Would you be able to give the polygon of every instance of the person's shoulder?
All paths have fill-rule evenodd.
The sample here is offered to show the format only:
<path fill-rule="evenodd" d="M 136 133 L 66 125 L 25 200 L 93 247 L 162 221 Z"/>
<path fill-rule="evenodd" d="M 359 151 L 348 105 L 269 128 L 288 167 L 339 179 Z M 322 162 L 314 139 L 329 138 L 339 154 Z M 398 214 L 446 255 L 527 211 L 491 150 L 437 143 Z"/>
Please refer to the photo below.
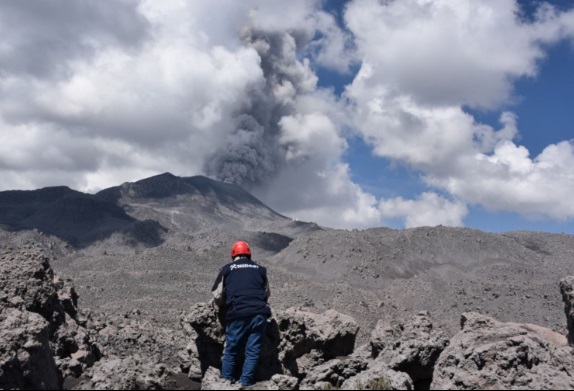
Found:
<path fill-rule="evenodd" d="M 255 260 L 247 258 L 246 261 L 247 263 L 257 267 L 257 269 L 262 270 L 267 270 L 266 266 L 265 268 L 261 263 L 255 261 Z"/>

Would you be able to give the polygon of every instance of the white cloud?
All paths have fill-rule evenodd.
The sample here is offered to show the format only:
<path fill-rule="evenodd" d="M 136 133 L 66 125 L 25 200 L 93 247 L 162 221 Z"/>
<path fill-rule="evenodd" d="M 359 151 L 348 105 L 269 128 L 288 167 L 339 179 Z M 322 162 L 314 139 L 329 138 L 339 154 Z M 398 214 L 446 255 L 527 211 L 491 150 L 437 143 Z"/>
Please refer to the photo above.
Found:
<path fill-rule="evenodd" d="M 287 149 L 286 160 L 290 161 L 294 159 L 301 158 L 306 159 L 312 154 L 324 155 L 326 159 L 333 157 L 339 157 L 346 147 L 346 142 L 339 135 L 335 126 L 327 116 L 321 113 L 316 112 L 304 115 L 298 114 L 291 116 L 286 116 L 281 119 L 280 123 L 282 130 L 280 141 Z"/>
<path fill-rule="evenodd" d="M 574 192 L 573 145 L 568 141 L 549 146 L 537 158 L 530 158 L 528 150 L 514 141 L 519 135 L 516 115 L 508 111 L 501 115 L 501 129 L 496 129 L 478 122 L 462 108 L 466 105 L 496 108 L 512 99 L 513 81 L 521 77 L 535 77 L 548 45 L 562 39 L 574 37 L 574 10 L 561 13 L 547 5 L 542 5 L 532 22 L 521 19 L 518 4 L 512 0 L 479 2 L 467 0 L 412 0 L 381 2 L 373 0 L 355 0 L 349 5 L 346 20 L 350 29 L 357 37 L 358 50 L 363 59 L 361 70 L 346 92 L 354 107 L 355 124 L 362 136 L 372 145 L 375 154 L 404 163 L 421 172 L 427 185 L 447 191 L 456 202 L 442 202 L 426 193 L 415 200 L 381 200 L 381 211 L 387 216 L 404 216 L 408 226 L 423 224 L 440 220 L 439 215 L 458 226 L 466 214 L 466 204 L 479 204 L 489 210 L 501 210 L 560 219 L 574 218 L 574 210 L 564 195 Z M 432 204 L 438 208 L 436 213 L 429 213 Z M 420 219 L 415 218 L 416 213 L 423 213 Z"/>
<path fill-rule="evenodd" d="M 352 182 L 348 165 L 339 163 L 326 164 L 322 158 L 312 158 L 301 164 L 294 164 L 279 172 L 264 189 L 257 190 L 255 194 L 266 198 L 275 200 L 280 204 L 288 215 L 300 220 L 316 222 L 331 228 L 366 228 L 376 226 L 380 224 L 381 215 L 377 207 L 377 201 L 375 197 L 365 192 L 357 185 Z M 320 144 L 316 148 L 320 148 Z"/>
<path fill-rule="evenodd" d="M 404 218 L 406 228 L 422 226 L 435 226 L 439 225 L 452 226 L 463 226 L 463 219 L 468 213 L 468 209 L 464 203 L 458 202 L 453 202 L 443 198 L 435 193 L 425 192 L 419 196 L 416 200 L 407 200 L 400 197 L 392 199 L 383 199 L 378 206 L 384 218 Z"/>
<path fill-rule="evenodd" d="M 342 73 L 346 73 L 350 72 L 350 66 L 358 62 L 358 58 L 355 51 L 355 47 L 353 37 L 345 31 L 340 29 L 333 15 L 324 12 L 316 13 L 316 22 L 317 28 L 322 35 L 320 39 L 313 41 L 310 50 L 316 50 L 314 57 L 318 64 L 327 68 L 335 70 Z"/>
<path fill-rule="evenodd" d="M 486 209 L 494 211 L 513 211 L 529 216 L 546 216 L 557 220 L 574 219 L 574 207 L 568 195 L 574 193 L 574 147 L 572 142 L 564 142 L 546 147 L 540 155 L 532 160 L 527 149 L 507 141 L 499 144 L 491 155 L 478 154 L 469 158 L 465 165 L 465 175 L 451 175 L 442 177 L 430 176 L 427 179 L 430 184 L 446 189 L 452 194 L 470 203 L 483 205 Z"/>
<path fill-rule="evenodd" d="M 519 18 L 519 4 L 513 0 L 487 0 L 483 1 L 465 0 L 408 0 L 400 1 L 354 0 L 349 5 L 345 16 L 349 27 L 356 37 L 360 53 L 364 59 L 378 70 L 370 80 L 378 85 L 384 85 L 392 91 L 410 96 L 419 103 L 426 104 L 468 105 L 494 107 L 508 100 L 512 93 L 512 81 L 518 78 L 535 76 L 539 61 L 545 56 L 542 44 L 555 42 L 572 29 L 571 13 L 558 17 L 556 13 L 547 12 L 532 23 L 527 23 Z"/>

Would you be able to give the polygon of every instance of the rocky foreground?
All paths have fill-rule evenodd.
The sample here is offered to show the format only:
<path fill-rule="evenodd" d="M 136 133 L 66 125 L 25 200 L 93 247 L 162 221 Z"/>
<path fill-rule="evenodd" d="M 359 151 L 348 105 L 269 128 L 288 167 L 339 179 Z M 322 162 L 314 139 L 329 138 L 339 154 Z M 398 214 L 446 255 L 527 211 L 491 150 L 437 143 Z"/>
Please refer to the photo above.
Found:
<path fill-rule="evenodd" d="M 487 389 L 574 389 L 574 351 L 571 346 L 574 339 L 574 276 L 560 281 L 570 335 L 565 336 L 536 325 L 498 322 L 494 318 L 471 312 L 462 314 L 461 331 L 452 338 L 433 326 L 433 318 L 427 311 L 391 319 L 381 319 L 371 333 L 367 345 L 356 346 L 359 324 L 351 317 L 331 310 L 317 314 L 293 308 L 275 312 L 270 320 L 258 375 L 260 381 L 253 389 Z M 71 281 L 61 279 L 53 273 L 45 253 L 33 247 L 6 250 L 0 257 L 0 389 L 238 389 L 218 378 L 224 342 L 224 326 L 216 309 L 211 303 L 199 303 L 175 320 L 173 328 L 161 327 L 136 308 L 122 316 L 85 312 L 78 308 L 78 297 Z"/>

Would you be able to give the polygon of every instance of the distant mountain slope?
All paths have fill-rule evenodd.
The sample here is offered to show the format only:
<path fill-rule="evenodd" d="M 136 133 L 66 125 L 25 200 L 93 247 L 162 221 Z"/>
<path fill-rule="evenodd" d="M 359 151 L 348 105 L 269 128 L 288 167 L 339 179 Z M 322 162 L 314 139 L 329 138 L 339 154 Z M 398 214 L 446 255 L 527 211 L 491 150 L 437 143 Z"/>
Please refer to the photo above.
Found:
<path fill-rule="evenodd" d="M 103 190 L 95 195 L 86 194 L 64 187 L 54 187 L 31 191 L 12 191 L 0 192 L 0 228 L 15 231 L 35 229 L 59 237 L 77 248 L 85 248 L 97 243 L 101 251 L 120 251 L 119 247 L 155 247 L 170 237 L 177 242 L 190 241 L 186 236 L 198 231 L 226 232 L 224 242 L 243 235 L 242 231 L 274 233 L 284 237 L 279 241 L 287 243 L 297 235 L 319 229 L 316 225 L 296 222 L 274 211 L 239 186 L 223 183 L 200 176 L 182 178 L 167 173 Z"/>
<path fill-rule="evenodd" d="M 135 241 L 139 241 L 137 237 L 141 236 L 151 240 L 150 246 L 159 244 L 160 240 L 157 231 L 161 229 L 157 223 L 139 221 L 128 215 L 123 208 L 95 196 L 75 191 L 66 187 L 53 187 L 32 191 L 14 191 L 0 192 L 0 225 L 10 230 L 18 230 L 37 229 L 42 232 L 60 237 L 76 247 L 84 247 L 95 241 L 104 239 L 115 233 L 120 233 L 133 236 Z"/>
<path fill-rule="evenodd" d="M 183 178 L 175 176 L 170 173 L 166 173 L 132 183 L 128 183 L 99 192 L 96 196 L 107 201 L 113 202 L 125 208 L 130 215 L 138 219 L 150 219 L 158 221 L 164 226 L 176 231 L 201 229 L 222 224 L 257 229 L 269 223 L 276 222 L 290 222 L 291 220 L 274 211 L 239 186 L 220 182 L 201 176 Z"/>

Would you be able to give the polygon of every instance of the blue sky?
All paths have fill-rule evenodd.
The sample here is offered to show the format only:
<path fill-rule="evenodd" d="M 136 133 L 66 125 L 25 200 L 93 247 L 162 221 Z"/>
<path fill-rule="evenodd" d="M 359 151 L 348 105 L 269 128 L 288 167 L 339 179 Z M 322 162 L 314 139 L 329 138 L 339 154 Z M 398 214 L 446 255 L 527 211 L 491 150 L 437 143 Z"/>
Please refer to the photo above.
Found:
<path fill-rule="evenodd" d="M 574 58 L 574 42 L 565 40 L 545 48 L 545 58 L 538 63 L 539 69 L 534 77 L 522 77 L 514 81 L 513 101 L 494 109 L 477 109 L 470 107 L 464 107 L 477 121 L 487 124 L 495 128 L 499 127 L 499 118 L 503 111 L 512 110 L 518 117 L 518 127 L 520 131 L 518 142 L 529 150 L 532 156 L 538 155 L 546 146 L 566 140 L 574 139 Z M 394 197 L 399 196 L 411 198 L 428 188 L 420 179 L 420 173 L 406 166 L 372 154 L 371 148 L 359 137 L 349 139 L 350 145 L 344 160 L 351 166 L 353 180 L 367 190 L 378 197 Z M 501 211 L 492 212 L 479 205 L 473 205 L 464 221 L 465 226 L 488 231 L 499 232 L 518 230 L 527 230 L 574 234 L 574 223 L 571 218 L 562 221 L 539 216 L 523 216 L 517 213 Z M 342 94 L 346 85 L 352 82 L 357 70 L 342 75 L 321 68 L 318 73 L 320 85 L 333 88 L 338 94 Z M 521 0 L 519 4 L 526 18 L 531 18 L 543 1 L 535 0 Z M 337 15 L 340 23 L 344 23 L 342 17 L 346 0 L 327 2 L 326 9 Z M 548 3 L 565 12 L 574 7 L 570 1 L 555 0 Z M 402 227 L 402 222 L 395 219 L 388 225 L 398 228 Z"/>
<path fill-rule="evenodd" d="M 295 218 L 338 228 L 464 226 L 490 231 L 531 230 L 574 233 L 574 205 L 568 196 L 574 192 L 574 121 L 570 113 L 574 99 L 574 5 L 571 1 L 505 0 L 400 0 L 382 2 L 377 0 L 243 0 L 179 1 L 117 0 L 111 13 L 107 2 L 0 2 L 0 33 L 5 44 L 0 47 L 0 191 L 62 185 L 89 192 L 167 172 L 182 176 L 203 175 L 243 186 L 277 211 Z"/>

